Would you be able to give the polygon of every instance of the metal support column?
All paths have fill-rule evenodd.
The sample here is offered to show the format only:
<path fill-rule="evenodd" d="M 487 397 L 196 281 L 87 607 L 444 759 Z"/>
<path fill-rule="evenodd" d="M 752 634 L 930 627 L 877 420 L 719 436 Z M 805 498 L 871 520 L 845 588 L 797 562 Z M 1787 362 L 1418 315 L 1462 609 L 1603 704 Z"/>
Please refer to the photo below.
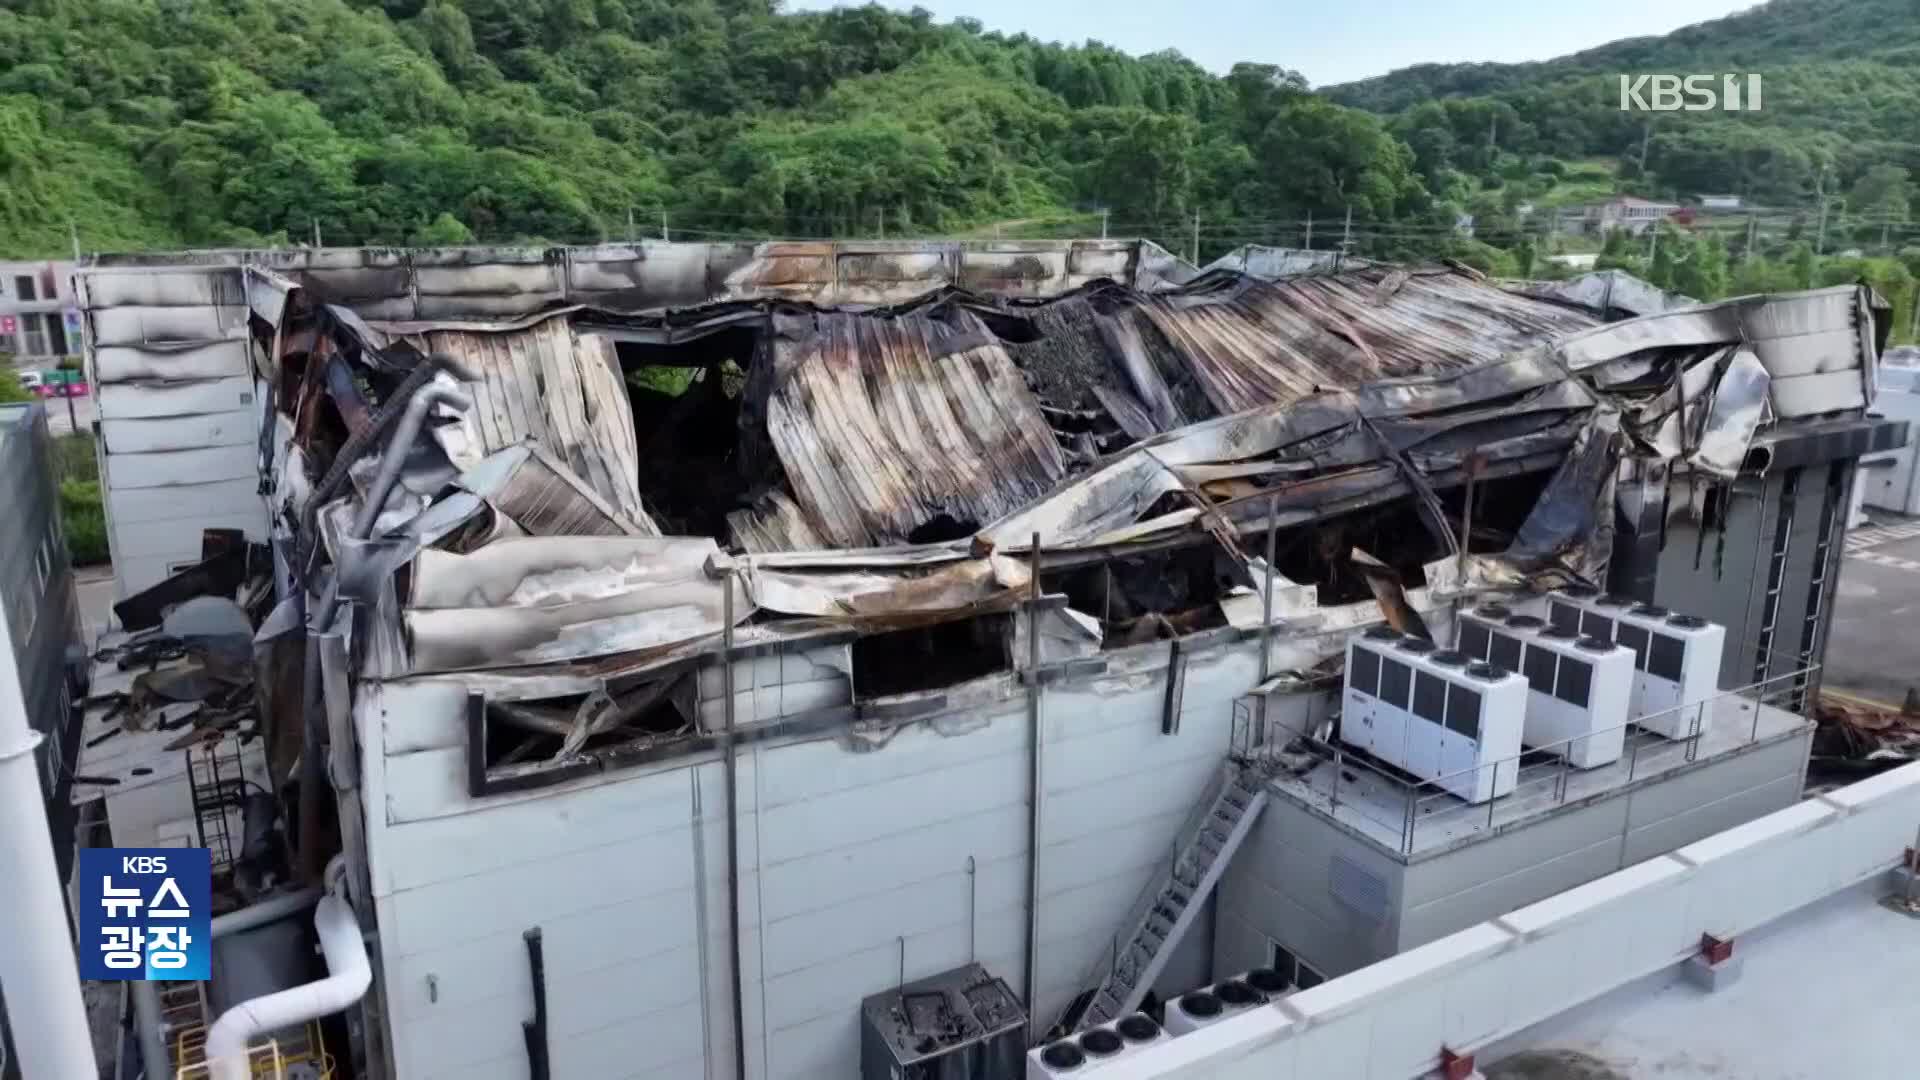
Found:
<path fill-rule="evenodd" d="M 729 564 L 722 575 L 723 599 L 723 619 L 724 763 L 725 785 L 728 799 L 726 816 L 727 868 L 731 994 L 733 1011 L 733 1037 L 736 1080 L 746 1080 L 743 973 L 740 916 L 736 716 L 734 670 L 734 570 Z"/>
<path fill-rule="evenodd" d="M 1028 787 L 1029 803 L 1027 879 L 1027 918 L 1024 955 L 1024 1001 L 1031 1016 L 1036 1007 L 1037 973 L 1036 969 L 1039 904 L 1038 858 L 1043 845 L 1041 841 L 1043 780 L 1042 765 L 1043 735 L 1041 723 L 1040 636 L 1038 620 L 1042 590 L 1040 569 L 1042 552 L 1040 534 L 1036 531 L 1031 538 L 1029 602 L 1027 606 L 1028 633 L 1027 695 L 1030 745 Z"/>

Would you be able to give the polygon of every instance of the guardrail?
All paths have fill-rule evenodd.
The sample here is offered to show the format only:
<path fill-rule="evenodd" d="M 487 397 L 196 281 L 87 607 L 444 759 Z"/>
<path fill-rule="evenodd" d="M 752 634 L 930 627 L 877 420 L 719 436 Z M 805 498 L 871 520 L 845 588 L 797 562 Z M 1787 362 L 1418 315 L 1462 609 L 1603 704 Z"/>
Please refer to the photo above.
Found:
<path fill-rule="evenodd" d="M 1276 1080 L 1311 1080 L 1332 1075 L 1414 1078 L 1439 1067 L 1441 1047 L 1472 1054 L 1613 990 L 1699 954 L 1703 933 L 1729 941 L 1899 866 L 1920 822 L 1920 764 L 1911 764 L 1775 812 L 1285 998 L 1222 1020 L 1198 1036 L 1182 1036 L 1142 1050 L 1103 1068 L 1101 1076 L 1121 1080 L 1234 1075 Z"/>
<path fill-rule="evenodd" d="M 1624 731 L 1626 745 L 1620 761 L 1579 772 L 1590 774 L 1624 770 L 1623 784 L 1697 760 L 1705 721 L 1722 701 L 1738 698 L 1789 711 L 1795 709 L 1820 665 L 1814 664 L 1589 734 L 1526 750 L 1521 754 L 1419 782 L 1337 742 L 1289 731 L 1279 738 L 1260 721 L 1258 700 L 1236 703 L 1233 753 L 1254 767 L 1275 771 L 1283 754 L 1306 750 L 1333 764 L 1323 785 L 1310 773 L 1304 778 L 1310 794 L 1324 797 L 1326 810 L 1337 818 L 1342 812 L 1356 815 L 1398 840 L 1389 846 L 1410 857 L 1423 835 L 1482 817 L 1486 828 L 1568 802 L 1574 773 L 1566 750 L 1599 734 Z M 1448 791 L 1448 782 L 1489 771 L 1499 781 L 1508 769 L 1516 780 L 1512 792 L 1481 804 L 1471 804 Z M 1646 722 L 1690 713 L 1683 738 L 1668 738 L 1642 730 Z M 1743 740 L 1724 749 L 1737 749 L 1759 741 L 1762 710 L 1756 706 Z M 1389 818 L 1374 807 L 1401 799 L 1402 810 Z"/>

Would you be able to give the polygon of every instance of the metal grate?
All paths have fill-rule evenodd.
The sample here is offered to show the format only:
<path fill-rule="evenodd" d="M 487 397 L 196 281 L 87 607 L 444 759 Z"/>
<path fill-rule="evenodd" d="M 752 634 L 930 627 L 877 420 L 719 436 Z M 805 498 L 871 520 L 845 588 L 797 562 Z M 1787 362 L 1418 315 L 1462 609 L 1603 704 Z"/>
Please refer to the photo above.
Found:
<path fill-rule="evenodd" d="M 200 845 L 209 850 L 212 872 L 216 877 L 229 872 L 238 853 L 233 838 L 232 815 L 241 813 L 246 789 L 239 739 L 230 737 L 186 749 L 190 790 Z"/>

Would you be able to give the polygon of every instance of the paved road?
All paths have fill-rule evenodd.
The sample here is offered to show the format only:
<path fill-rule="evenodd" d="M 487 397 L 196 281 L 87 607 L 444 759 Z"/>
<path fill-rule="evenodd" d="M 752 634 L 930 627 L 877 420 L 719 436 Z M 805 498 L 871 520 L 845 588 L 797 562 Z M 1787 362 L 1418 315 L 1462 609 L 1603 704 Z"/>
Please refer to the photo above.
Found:
<path fill-rule="evenodd" d="M 107 626 L 111 614 L 111 606 L 115 599 L 115 586 L 111 565 L 101 565 L 75 569 L 75 583 L 81 617 L 86 627 L 86 641 L 90 649 Z"/>
<path fill-rule="evenodd" d="M 1920 688 L 1920 521 L 1875 513 L 1876 525 L 1848 533 L 1828 646 L 1823 685 L 1898 707 L 1910 688 Z"/>

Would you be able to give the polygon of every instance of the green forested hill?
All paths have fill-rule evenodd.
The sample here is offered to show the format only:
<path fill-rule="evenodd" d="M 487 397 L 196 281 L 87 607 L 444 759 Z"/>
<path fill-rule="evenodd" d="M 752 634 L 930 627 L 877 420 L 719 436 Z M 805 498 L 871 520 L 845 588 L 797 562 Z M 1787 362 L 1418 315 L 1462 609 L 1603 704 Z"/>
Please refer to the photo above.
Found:
<path fill-rule="evenodd" d="M 1275 222 L 1351 208 L 1363 223 L 1447 220 L 1413 173 L 1411 153 L 1371 114 L 1330 104 L 1282 69 L 1248 66 L 1220 79 L 1172 53 L 1133 58 L 1099 46 L 1065 48 L 875 8 L 787 15 L 762 0 L 0 0 L 0 249 L 15 255 L 65 251 L 72 225 L 88 248 L 305 241 L 317 225 L 328 244 L 621 238 L 632 220 L 651 236 L 664 216 L 677 237 L 850 235 L 963 230 L 1107 207 L 1114 230 L 1187 240 L 1191 213 L 1215 222 Z"/>
<path fill-rule="evenodd" d="M 757 0 L 0 0 L 0 255 L 39 256 L 68 251 L 74 231 L 88 250 L 195 245 L 300 243 L 375 244 L 603 240 L 658 233 L 697 239 L 926 234 L 1084 234 L 1108 226 L 1209 257 L 1241 242 L 1295 243 L 1348 238 L 1352 251 L 1386 258 L 1449 255 L 1498 272 L 1540 272 L 1533 256 L 1568 241 L 1550 233 L 1550 208 L 1623 190 L 1656 197 L 1732 190 L 1811 219 L 1816 192 L 1832 206 L 1831 247 L 1882 240 L 1886 254 L 1918 240 L 1907 223 L 1911 171 L 1920 165 L 1920 0 L 1788 0 L 1661 38 L 1628 40 L 1542 64 L 1426 66 L 1315 94 L 1275 56 L 1216 77 L 1172 52 L 1133 57 L 1099 45 L 1064 47 L 877 7 L 790 14 Z M 1614 71 L 1762 71 L 1767 105 L 1761 114 L 1621 113 Z M 1761 237 L 1760 253 L 1778 258 L 1808 238 L 1798 231 Z M 1475 215 L 1475 239 L 1454 230 L 1460 213 Z"/>
<path fill-rule="evenodd" d="M 1493 145 L 1504 152 L 1575 158 L 1605 156 L 1621 159 L 1625 175 L 1651 194 L 1740 193 L 1766 203 L 1797 205 L 1851 186 L 1877 165 L 1920 168 L 1920 5 L 1914 0 L 1776 0 L 1753 9 L 1657 37 L 1632 38 L 1538 64 L 1425 64 L 1325 91 L 1336 102 L 1394 116 L 1394 130 L 1420 150 L 1425 172 L 1456 163 L 1454 148 Z M 1618 77 L 1621 73 L 1751 73 L 1764 76 L 1764 108 L 1758 113 L 1691 112 L 1648 115 L 1620 111 Z"/>

